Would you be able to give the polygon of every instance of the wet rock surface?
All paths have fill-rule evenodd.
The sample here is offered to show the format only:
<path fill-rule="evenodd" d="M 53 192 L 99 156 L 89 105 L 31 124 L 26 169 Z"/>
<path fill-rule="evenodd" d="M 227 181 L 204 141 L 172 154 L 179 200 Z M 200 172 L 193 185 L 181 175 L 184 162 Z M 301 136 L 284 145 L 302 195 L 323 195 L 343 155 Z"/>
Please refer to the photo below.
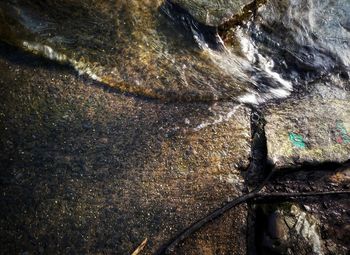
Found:
<path fill-rule="evenodd" d="M 350 35 L 349 31 L 341 24 L 347 24 L 349 21 L 348 9 L 350 8 L 350 2 L 346 0 L 333 1 L 331 0 L 324 0 L 320 1 L 316 0 L 307 1 L 299 0 L 270 0 L 258 10 L 257 16 L 258 16 L 257 22 L 260 32 L 268 31 L 269 37 L 265 38 L 259 38 L 257 41 L 273 44 L 278 53 L 275 57 L 283 57 L 290 69 L 298 70 L 303 73 L 309 71 L 324 72 L 348 66 L 350 62 L 348 46 Z M 341 59 L 340 66 L 337 66 L 337 59 Z M 312 40 L 314 42 L 313 47 L 309 47 Z M 289 46 L 286 47 L 287 40 Z M 329 19 L 325 20 L 328 15 Z M 323 63 L 321 68 L 320 63 Z M 334 37 L 335 35 L 339 40 Z"/>
<path fill-rule="evenodd" d="M 185 9 L 198 21 L 204 24 L 211 26 L 218 26 L 232 18 L 233 16 L 241 14 L 245 6 L 253 2 L 252 0 L 235 0 L 221 1 L 213 0 L 215 1 L 199 0 L 171 0 L 171 2 L 175 3 Z"/>
<path fill-rule="evenodd" d="M 150 254 L 176 233 L 210 211 L 242 193 L 244 180 L 240 171 L 248 167 L 250 151 L 250 135 L 249 108 L 230 104 L 166 104 L 124 95 L 78 76 L 70 68 L 56 65 L 1 44 L 0 66 L 1 102 L 0 107 L 1 141 L 1 203 L 0 240 L 3 253 L 93 253 L 130 254 L 145 238 L 149 240 L 144 254 Z M 245 254 L 245 238 L 246 233 L 245 220 L 247 211 L 245 205 L 237 208 L 223 218 L 209 225 L 179 247 L 178 254 L 233 254 Z"/>
<path fill-rule="evenodd" d="M 322 4 L 315 0 L 308 3 L 302 0 L 290 1 L 264 1 L 242 1 L 175 1 L 185 7 L 182 11 L 177 8 L 164 8 L 169 1 L 155 0 L 131 1 L 87 0 L 89 1 L 67 0 L 58 1 L 50 0 L 37 1 L 10 0 L 0 2 L 0 40 L 58 62 L 69 64 L 79 72 L 108 85 L 133 94 L 170 101 L 204 101 L 225 100 L 255 104 L 289 96 L 295 87 L 323 78 L 329 74 L 341 74 L 337 82 L 347 81 L 349 76 L 349 34 L 347 28 L 350 6 L 347 0 L 338 1 L 322 0 Z M 235 6 L 246 6 L 243 14 L 237 18 L 237 22 L 227 22 L 218 28 L 199 23 L 189 12 L 194 9 L 197 14 L 196 6 L 203 6 L 201 13 L 216 9 L 220 14 L 212 14 L 219 17 L 228 11 L 231 15 L 236 12 Z"/>
<path fill-rule="evenodd" d="M 80 72 L 88 75 L 94 79 L 127 92 L 164 100 L 205 101 L 236 97 L 249 91 L 240 77 L 235 77 L 228 71 L 221 68 L 212 60 L 209 52 L 201 50 L 191 34 L 189 35 L 173 24 L 160 11 L 163 1 L 157 0 L 137 1 L 112 1 L 103 0 L 75 1 L 67 0 L 58 2 L 53 0 L 37 1 L 14 1 L 0 2 L 0 18 L 2 25 L 0 29 L 1 40 L 54 60 L 72 65 Z"/>
<path fill-rule="evenodd" d="M 212 221 L 180 243 L 170 254 L 349 254 L 349 194 L 321 196 L 314 193 L 349 191 L 350 119 L 348 19 L 349 1 L 314 0 L 272 1 L 254 1 L 253 5 L 246 1 L 171 1 L 182 7 L 168 10 L 164 1 L 51 0 L 39 1 L 10 0 L 0 3 L 0 39 L 11 45 L 0 43 L 0 183 L 0 247 L 3 254 L 76 253 L 130 254 L 147 238 L 144 254 L 152 254 L 163 244 L 200 218 L 257 187 L 272 169 L 274 174 L 261 191 L 266 195 L 245 202 Z M 240 2 L 249 15 L 236 24 L 232 15 L 241 15 Z M 302 192 L 314 195 L 294 197 L 289 195 Z M 255 5 L 254 13 L 247 7 Z M 286 194 L 279 197 L 268 194 Z"/>

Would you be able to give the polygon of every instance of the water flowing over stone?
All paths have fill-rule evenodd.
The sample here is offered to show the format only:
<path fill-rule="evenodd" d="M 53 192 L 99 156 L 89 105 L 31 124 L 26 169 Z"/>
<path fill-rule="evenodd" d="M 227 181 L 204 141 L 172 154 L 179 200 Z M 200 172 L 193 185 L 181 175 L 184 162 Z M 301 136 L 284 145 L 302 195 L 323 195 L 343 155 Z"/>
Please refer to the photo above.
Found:
<path fill-rule="evenodd" d="M 113 4 L 109 1 L 46 1 L 11 1 L 1 4 L 2 29 L 0 37 L 4 40 L 34 52 L 62 62 L 70 63 L 82 73 L 86 73 L 97 80 L 126 91 L 159 98 L 194 98 L 206 100 L 211 100 L 225 97 L 229 98 L 244 93 L 245 89 L 242 82 L 233 75 L 222 70 L 211 61 L 209 53 L 199 50 L 197 46 L 183 34 L 170 25 L 164 16 L 160 14 L 159 8 L 162 2 L 158 0 L 136 1 L 117 1 Z"/>
<path fill-rule="evenodd" d="M 247 15 L 237 27 L 229 25 L 217 29 L 205 26 L 213 23 L 200 24 L 198 15 L 189 15 L 202 6 L 207 10 L 217 9 L 220 13 L 226 6 L 232 16 L 250 1 L 173 1 L 186 8 L 182 10 L 168 9 L 165 0 L 124 1 L 90 0 L 86 1 L 70 0 L 57 1 L 49 0 L 41 1 L 9 0 L 0 3 L 0 39 L 9 43 L 30 51 L 73 66 L 80 72 L 106 84 L 124 91 L 146 96 L 170 100 L 230 100 L 256 104 L 275 98 L 281 98 L 289 96 L 295 87 L 302 88 L 307 83 L 330 73 L 340 73 L 340 79 L 347 79 L 350 60 L 348 18 L 346 14 L 350 9 L 349 2 L 345 0 L 335 2 L 330 0 L 316 1 L 276 1 L 272 0 L 252 11 L 256 15 Z M 223 14 L 213 13 L 210 17 L 223 17 Z M 320 17 L 330 20 L 325 23 Z"/>
<path fill-rule="evenodd" d="M 349 156 L 350 152 L 350 19 L 350 1 L 318 0 L 220 1 L 188 0 L 7 0 L 0 2 L 0 61 L 0 146 L 4 150 L 0 154 L 0 230 L 0 246 L 5 254 L 24 254 L 31 253 L 130 254 L 147 236 L 148 242 L 143 254 L 151 254 L 182 230 L 217 208 L 259 186 L 269 170 L 277 170 L 262 191 L 265 195 L 234 208 L 207 225 L 176 247 L 174 254 L 288 254 L 293 255 L 326 254 L 349 255 L 350 218 L 348 196 L 293 198 L 291 204 L 267 195 L 272 193 L 325 192 L 349 190 L 350 184 Z M 174 101 L 150 100 L 142 96 Z M 248 106 L 243 103 L 262 105 Z M 184 103 L 175 100 L 193 101 Z"/>

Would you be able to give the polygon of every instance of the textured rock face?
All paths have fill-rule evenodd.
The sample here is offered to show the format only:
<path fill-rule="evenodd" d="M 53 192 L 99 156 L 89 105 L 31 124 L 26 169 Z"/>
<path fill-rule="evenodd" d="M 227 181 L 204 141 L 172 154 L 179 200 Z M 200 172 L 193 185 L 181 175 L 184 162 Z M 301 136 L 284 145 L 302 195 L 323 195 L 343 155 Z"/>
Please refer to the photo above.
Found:
<path fill-rule="evenodd" d="M 210 51 L 201 51 L 182 34 L 170 29 L 168 22 L 159 12 L 162 0 L 129 1 L 81 0 L 10 0 L 0 2 L 0 33 L 1 39 L 27 50 L 69 64 L 103 84 L 80 77 L 72 70 L 15 50 L 0 43 L 0 148 L 4 148 L 0 155 L 0 208 L 0 245 L 3 253 L 14 254 L 25 253 L 107 253 L 130 254 L 145 238 L 149 240 L 144 254 L 152 254 L 162 244 L 181 230 L 226 202 L 242 194 L 246 187 L 240 170 L 248 167 L 251 150 L 250 108 L 230 102 L 206 103 L 167 103 L 124 95 L 104 84 L 124 90 L 158 98 L 207 100 L 220 99 L 234 100 L 247 92 L 262 91 L 270 89 L 263 84 L 250 84 L 251 76 L 238 81 L 231 60 L 244 64 L 236 55 L 208 55 Z M 332 13 L 350 1 L 337 1 L 336 7 L 328 0 L 325 8 L 318 6 L 317 13 L 309 12 L 315 1 L 272 1 L 258 12 L 260 18 L 270 21 L 261 25 L 270 32 L 261 34 L 272 44 L 268 48 L 284 49 L 270 54 L 279 59 L 287 48 L 293 56 L 285 66 L 301 61 L 292 73 L 315 69 L 336 82 L 323 86 L 306 86 L 302 91 L 310 95 L 301 99 L 296 96 L 281 103 L 262 107 L 262 118 L 257 121 L 253 156 L 262 165 L 253 169 L 265 171 L 265 140 L 263 125 L 265 118 L 268 158 L 279 168 L 295 167 L 306 163 L 343 162 L 349 160 L 350 105 L 348 73 L 340 68 L 337 79 L 331 70 L 338 70 L 334 61 L 340 59 L 347 67 L 348 51 L 338 44 L 345 39 L 335 39 L 333 33 L 343 27 L 342 38 L 348 38 L 348 23 L 344 23 L 348 7 L 344 7 L 344 16 Z M 348 199 L 317 199 L 313 201 L 288 204 L 267 204 L 262 210 L 260 239 L 255 243 L 265 255 L 275 253 L 299 255 L 322 254 L 346 255 L 349 250 L 350 223 Z M 243 204 L 209 224 L 176 248 L 175 254 L 246 254 L 247 208 Z M 315 171 L 306 171 L 290 178 L 282 170 L 283 179 L 266 187 L 266 192 L 301 192 L 349 189 L 349 169 L 329 175 Z M 323 55 L 314 54 L 301 46 L 315 35 L 306 27 L 306 36 L 289 43 L 288 33 L 298 35 L 301 16 L 310 18 L 302 21 L 318 31 L 324 28 L 323 23 L 308 22 L 330 17 L 329 11 L 340 20 L 333 20 L 323 34 L 327 39 L 323 46 L 335 47 L 337 53 L 332 61 L 322 60 Z M 213 20 L 226 12 L 218 7 L 218 14 L 208 12 L 211 8 L 230 5 L 234 1 L 189 1 L 193 8 L 201 3 L 209 19 L 202 22 L 214 26 Z M 192 7 L 183 1 L 175 1 L 190 11 Z M 241 44 L 249 47 L 255 44 L 244 39 Z M 270 65 L 266 58 L 255 60 Z M 251 51 L 251 57 L 258 56 L 259 51 Z M 274 94 L 284 93 L 272 86 Z M 275 26 L 281 19 L 283 27 Z M 277 9 L 280 16 L 273 15 Z"/>
<path fill-rule="evenodd" d="M 266 132 L 268 152 L 269 159 L 278 167 L 290 167 L 304 163 L 321 163 L 329 161 L 341 163 L 349 160 L 350 150 L 350 101 L 347 99 L 333 99 L 314 98 L 310 99 L 305 99 L 294 102 L 287 102 L 269 107 L 266 116 Z"/>
<path fill-rule="evenodd" d="M 20 53 L 4 47 L 0 51 L 0 83 L 1 87 L 0 120 L 1 125 L 0 146 L 4 149 L 0 156 L 0 175 L 2 184 L 0 222 L 0 245 L 4 253 L 13 254 L 26 252 L 33 253 L 40 251 L 47 253 L 65 252 L 130 254 L 146 237 L 150 239 L 144 254 L 151 254 L 162 244 L 179 231 L 210 211 L 242 193 L 243 181 L 238 168 L 247 168 L 250 151 L 250 134 L 249 109 L 231 104 L 216 105 L 196 104 L 166 104 L 129 97 L 103 89 L 101 85 L 78 78 L 70 69 L 48 64 L 30 56 L 22 58 Z M 210 224 L 186 242 L 177 254 L 198 254 L 198 250 L 207 254 L 245 254 L 246 208 L 243 206 L 234 210 L 223 218 Z"/>
<path fill-rule="evenodd" d="M 217 26 L 223 23 L 234 16 L 240 14 L 245 6 L 254 1 L 250 0 L 227 0 L 223 1 L 217 0 L 174 0 L 170 1 L 179 5 L 188 11 L 195 19 L 204 24 L 211 26 Z"/>
<path fill-rule="evenodd" d="M 263 254 L 269 254 L 276 251 L 278 254 L 301 255 L 315 254 L 320 255 L 330 254 L 339 255 L 343 255 L 347 254 L 348 244 L 347 237 L 349 233 L 350 226 L 348 221 L 349 219 L 345 212 L 349 207 L 344 200 L 336 202 L 330 201 L 329 203 L 325 202 L 320 204 L 314 203 L 306 203 L 302 205 L 296 204 L 284 204 L 276 205 L 275 209 L 272 213 L 268 214 L 266 220 L 267 226 L 262 238 L 263 242 Z"/>
<path fill-rule="evenodd" d="M 348 236 L 350 235 L 350 216 L 347 212 L 349 211 L 350 207 L 347 196 L 340 196 L 331 198 L 327 197 L 321 197 L 290 203 L 280 203 L 261 205 L 257 211 L 258 225 L 262 228 L 258 230 L 258 239 L 261 244 L 260 247 L 261 254 L 270 254 L 275 251 L 279 254 L 300 255 L 316 254 L 343 255 L 347 255 L 350 245 Z M 348 165 L 335 171 L 326 168 L 322 170 L 291 172 L 284 175 L 283 181 L 276 179 L 266 188 L 270 192 L 294 192 L 317 191 L 332 191 L 344 189 L 348 189 L 350 184 L 350 169 Z"/>
<path fill-rule="evenodd" d="M 350 39 L 350 34 L 348 29 L 349 19 L 350 2 L 347 0 L 340 0 L 336 1 L 328 0 L 312 0 L 308 1 L 300 0 L 269 0 L 264 7 L 259 10 L 257 14 L 263 21 L 263 25 L 260 29 L 269 31 L 269 40 L 277 42 L 280 44 L 274 44 L 276 48 L 280 48 L 286 42 L 293 42 L 288 49 L 290 53 L 283 56 L 288 60 L 294 56 L 298 56 L 294 61 L 294 65 L 299 66 L 303 70 L 319 68 L 321 62 L 325 66 L 332 65 L 335 58 L 340 59 L 343 65 L 350 66 L 350 52 L 348 47 L 343 44 Z M 315 42 L 313 49 L 310 49 L 310 40 Z M 327 23 L 323 18 L 329 17 Z M 301 33 L 301 30 L 306 31 Z M 332 52 L 332 54 L 327 53 Z"/>
<path fill-rule="evenodd" d="M 277 252 L 280 254 L 301 254 L 299 255 L 316 254 L 320 255 L 324 253 L 319 226 L 319 222 L 316 218 L 304 211 L 297 205 L 292 205 L 282 209 L 283 208 L 278 209 L 268 216 L 268 229 L 264 237 L 264 245 L 272 251 Z"/>

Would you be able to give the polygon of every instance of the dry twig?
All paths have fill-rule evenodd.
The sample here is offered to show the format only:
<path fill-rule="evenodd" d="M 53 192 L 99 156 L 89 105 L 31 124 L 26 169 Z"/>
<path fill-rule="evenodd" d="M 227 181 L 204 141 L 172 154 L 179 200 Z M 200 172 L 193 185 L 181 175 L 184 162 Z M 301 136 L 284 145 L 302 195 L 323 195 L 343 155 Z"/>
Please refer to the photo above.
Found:
<path fill-rule="evenodd" d="M 140 254 L 140 253 L 145 247 L 148 241 L 148 239 L 146 238 L 131 255 L 136 255 Z"/>

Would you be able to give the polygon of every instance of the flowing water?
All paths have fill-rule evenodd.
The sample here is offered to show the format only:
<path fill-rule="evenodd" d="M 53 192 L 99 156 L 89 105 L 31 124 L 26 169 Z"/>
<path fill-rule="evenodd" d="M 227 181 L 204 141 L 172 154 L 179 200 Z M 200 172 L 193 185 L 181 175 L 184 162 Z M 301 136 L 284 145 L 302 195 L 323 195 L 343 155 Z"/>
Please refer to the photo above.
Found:
<path fill-rule="evenodd" d="M 315 81 L 332 79 L 332 84 L 341 83 L 349 84 L 350 64 L 350 0 L 279 0 L 257 1 L 244 8 L 241 13 L 215 25 L 202 23 L 196 20 L 196 12 L 168 1 L 152 0 L 4 0 L 0 2 L 0 39 L 8 43 L 59 62 L 70 64 L 78 71 L 106 84 L 121 90 L 149 97 L 170 100 L 202 101 L 225 100 L 257 104 L 271 99 L 288 97 L 293 91 L 300 90 Z M 226 1 L 217 1 L 218 8 Z"/>

